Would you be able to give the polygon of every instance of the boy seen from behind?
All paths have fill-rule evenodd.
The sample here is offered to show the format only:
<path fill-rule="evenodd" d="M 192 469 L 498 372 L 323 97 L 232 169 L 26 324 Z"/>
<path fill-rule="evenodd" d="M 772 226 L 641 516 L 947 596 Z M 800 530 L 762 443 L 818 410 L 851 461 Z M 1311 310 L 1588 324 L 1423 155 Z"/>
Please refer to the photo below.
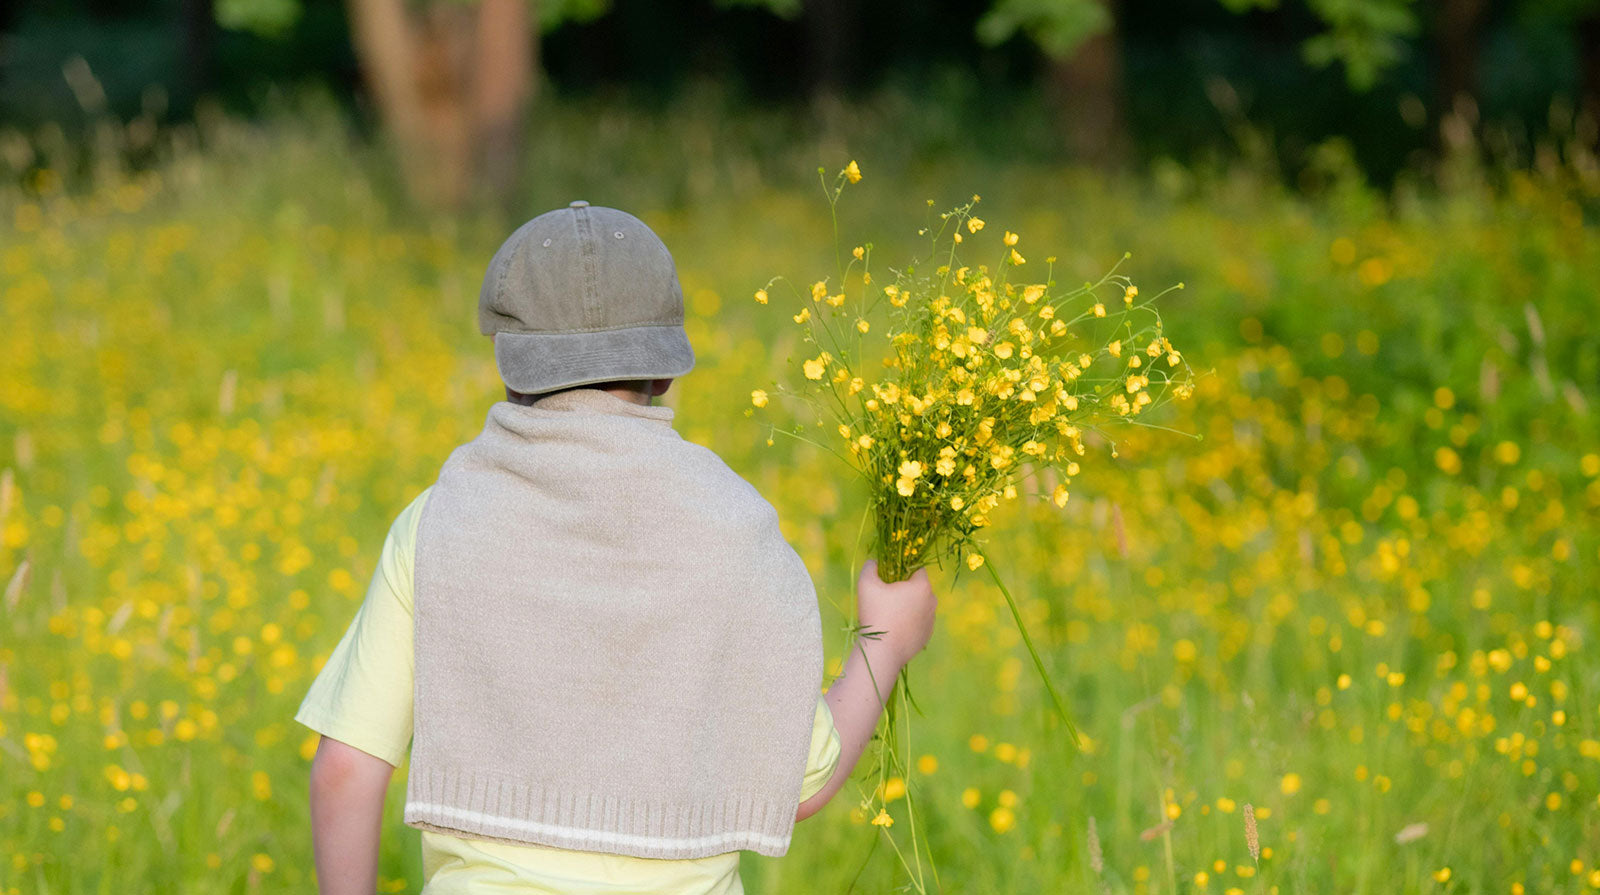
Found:
<path fill-rule="evenodd" d="M 482 433 L 450 454 L 437 477 L 393 522 L 362 606 L 306 696 L 295 718 L 322 735 L 310 772 L 311 817 L 319 887 L 324 895 L 375 891 L 383 803 L 394 768 L 410 756 L 404 822 L 421 830 L 426 895 L 490 891 L 525 893 L 739 893 L 738 851 L 784 855 L 795 823 L 815 813 L 842 787 L 862 754 L 900 670 L 931 635 L 936 603 L 924 570 L 903 583 L 883 584 L 868 561 L 857 582 L 861 630 L 840 676 L 822 696 L 822 648 L 816 592 L 803 563 L 781 536 L 773 507 L 712 452 L 677 435 L 671 409 L 651 402 L 694 365 L 674 263 L 658 236 L 631 214 L 578 202 L 532 219 L 512 234 L 491 261 L 479 301 L 479 328 L 492 339 L 507 398 L 490 406 Z"/>

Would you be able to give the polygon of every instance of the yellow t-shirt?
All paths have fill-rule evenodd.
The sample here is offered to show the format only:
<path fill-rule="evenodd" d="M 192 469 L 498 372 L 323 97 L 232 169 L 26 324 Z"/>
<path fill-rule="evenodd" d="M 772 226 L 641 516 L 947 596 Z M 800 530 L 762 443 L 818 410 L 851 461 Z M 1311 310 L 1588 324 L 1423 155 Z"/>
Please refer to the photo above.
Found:
<path fill-rule="evenodd" d="M 413 560 L 418 520 L 430 489 L 425 489 L 393 522 L 362 606 L 300 705 L 295 720 L 330 738 L 338 740 L 399 767 L 405 760 L 413 733 Z M 737 851 L 696 859 L 652 859 L 467 838 L 422 831 L 421 840 L 426 895 L 500 893 L 570 895 L 621 895 L 625 893 L 678 893 L 682 895 L 738 895 L 742 892 Z M 819 694 L 800 800 L 820 791 L 838 763 L 840 744 L 830 711 Z"/>

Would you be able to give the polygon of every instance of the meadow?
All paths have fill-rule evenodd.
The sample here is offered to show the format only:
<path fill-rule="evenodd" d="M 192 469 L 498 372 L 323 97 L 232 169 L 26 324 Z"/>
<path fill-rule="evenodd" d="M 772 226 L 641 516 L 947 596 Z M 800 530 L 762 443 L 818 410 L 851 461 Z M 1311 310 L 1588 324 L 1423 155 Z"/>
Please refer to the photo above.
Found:
<path fill-rule="evenodd" d="M 390 165 L 335 115 L 314 107 L 254 125 L 208 115 L 130 171 L 106 151 L 87 173 L 36 168 L 0 195 L 0 894 L 307 892 L 312 881 L 305 773 L 316 739 L 291 716 L 360 601 L 388 524 L 501 396 L 488 342 L 475 331 L 477 287 L 492 250 L 519 220 L 578 197 L 636 212 L 661 234 L 677 258 L 698 365 L 665 396 L 685 437 L 713 448 L 772 501 L 819 585 L 830 666 L 843 654 L 864 506 L 834 456 L 768 430 L 796 408 L 751 408 L 750 394 L 799 364 L 804 350 L 786 313 L 751 298 L 776 273 L 804 282 L 831 269 L 832 229 L 814 171 L 857 158 L 865 175 L 840 209 L 846 244 L 873 241 L 883 259 L 911 243 L 930 199 L 945 208 L 979 192 L 991 228 L 1017 231 L 1067 279 L 1094 279 L 1129 250 L 1121 271 L 1151 290 L 1184 281 L 1162 312 L 1198 377 L 1194 397 L 1158 412 L 1163 430 L 1134 427 L 1093 445 L 1070 502 L 1022 501 L 996 514 L 984 551 L 1012 591 L 1087 741 L 1072 754 L 997 590 L 963 567 L 935 570 L 942 612 L 933 643 L 908 672 L 923 711 L 909 720 L 913 775 L 889 786 L 891 827 L 872 826 L 852 787 L 799 828 L 786 858 L 744 857 L 750 893 L 889 892 L 911 881 L 889 842 L 910 854 L 904 790 L 915 803 L 929 892 L 1568 893 L 1600 891 L 1600 333 L 1593 321 L 1600 260 L 1600 167 L 1591 153 L 1555 138 L 1525 164 L 1486 167 L 1463 155 L 1381 190 L 1366 183 L 1334 142 L 1292 190 L 1262 163 L 1154 164 L 1139 174 L 1105 175 L 1016 158 L 963 139 L 962 122 L 920 121 L 888 102 L 850 111 L 819 131 L 774 113 L 555 107 L 542 120 L 530 206 L 513 218 L 424 214 L 395 199 Z M 399 824 L 405 768 L 391 789 L 381 888 L 415 892 L 422 881 L 415 832 Z M 1 140 L 6 160 L 47 158 L 66 138 L 48 133 Z"/>

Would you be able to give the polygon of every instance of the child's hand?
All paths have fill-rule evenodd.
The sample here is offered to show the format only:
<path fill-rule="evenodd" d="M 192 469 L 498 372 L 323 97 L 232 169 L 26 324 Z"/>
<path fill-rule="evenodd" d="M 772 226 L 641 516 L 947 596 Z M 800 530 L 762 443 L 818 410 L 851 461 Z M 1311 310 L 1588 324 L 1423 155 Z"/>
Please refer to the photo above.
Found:
<path fill-rule="evenodd" d="M 938 599 L 932 592 L 926 568 L 920 568 L 906 581 L 889 584 L 878 577 L 876 560 L 867 560 L 858 577 L 858 616 L 862 628 L 869 632 L 881 632 L 875 640 L 898 665 L 902 666 L 925 647 L 932 633 Z"/>
<path fill-rule="evenodd" d="M 846 782 L 869 741 L 904 665 L 926 646 L 932 632 L 937 604 L 925 569 L 918 569 L 907 581 L 888 584 L 879 579 L 876 561 L 867 561 L 858 578 L 858 614 L 863 633 L 851 651 L 842 674 L 824 695 L 840 738 L 840 755 L 837 767 L 823 788 L 799 806 L 795 819 L 801 820 L 821 809 Z"/>

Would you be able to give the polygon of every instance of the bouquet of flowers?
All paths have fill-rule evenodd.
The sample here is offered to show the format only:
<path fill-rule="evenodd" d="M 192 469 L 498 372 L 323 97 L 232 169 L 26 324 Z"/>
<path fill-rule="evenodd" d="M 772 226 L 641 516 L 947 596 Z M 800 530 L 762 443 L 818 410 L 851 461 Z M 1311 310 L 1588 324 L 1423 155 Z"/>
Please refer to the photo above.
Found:
<path fill-rule="evenodd" d="M 1004 596 L 1056 709 L 1076 742 L 1076 730 L 1044 667 L 1014 600 L 985 556 L 982 535 L 995 509 L 1030 492 L 1064 507 L 1096 435 L 1115 424 L 1130 423 L 1172 397 L 1187 397 L 1193 388 L 1189 365 L 1164 332 L 1152 297 L 1114 268 L 1096 281 L 1067 288 L 1056 281 L 1053 257 L 1030 263 L 1019 234 L 990 226 L 975 213 L 980 197 L 937 215 L 917 232 L 927 240 L 927 256 L 876 274 L 871 243 L 858 245 L 846 255 L 838 240 L 837 203 L 844 189 L 862 178 L 853 160 L 829 182 L 824 170 L 818 172 L 834 218 L 837 275 L 800 288 L 777 276 L 753 296 L 764 306 L 782 286 L 793 294 L 792 319 L 809 347 L 795 377 L 751 393 L 753 405 L 765 408 L 774 393 L 804 401 L 832 432 L 822 444 L 858 471 L 868 490 L 879 575 L 885 582 L 903 580 L 919 566 L 955 558 L 974 571 L 985 567 Z M 893 732 L 895 707 L 892 702 L 886 723 Z M 963 260 L 966 253 L 986 258 L 987 262 Z M 890 743 L 887 761 L 899 764 Z M 892 822 L 880 809 L 878 823 Z"/>

